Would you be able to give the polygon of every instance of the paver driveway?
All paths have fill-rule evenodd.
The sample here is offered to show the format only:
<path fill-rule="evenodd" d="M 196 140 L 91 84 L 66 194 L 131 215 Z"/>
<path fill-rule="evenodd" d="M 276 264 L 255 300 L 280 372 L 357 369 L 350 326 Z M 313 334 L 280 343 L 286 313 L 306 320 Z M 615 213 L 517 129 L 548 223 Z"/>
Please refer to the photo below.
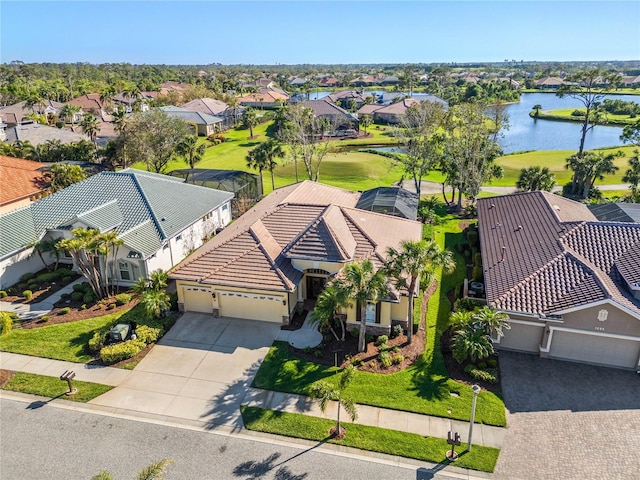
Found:
<path fill-rule="evenodd" d="M 173 419 L 214 428 L 222 425 L 238 428 L 242 426 L 239 407 L 246 390 L 279 330 L 278 324 L 248 320 L 217 318 L 205 314 L 185 313 L 174 326 L 118 387 L 95 399 L 91 403 L 114 408 L 121 413 L 133 412 L 162 417 L 169 421 Z"/>
<path fill-rule="evenodd" d="M 501 351 L 500 360 L 504 398 L 508 413 L 507 419 L 509 427 L 495 473 L 521 479 L 597 479 L 636 480 L 640 478 L 640 456 L 637 449 L 640 444 L 640 377 L 634 372 L 545 359 L 535 356 Z"/>

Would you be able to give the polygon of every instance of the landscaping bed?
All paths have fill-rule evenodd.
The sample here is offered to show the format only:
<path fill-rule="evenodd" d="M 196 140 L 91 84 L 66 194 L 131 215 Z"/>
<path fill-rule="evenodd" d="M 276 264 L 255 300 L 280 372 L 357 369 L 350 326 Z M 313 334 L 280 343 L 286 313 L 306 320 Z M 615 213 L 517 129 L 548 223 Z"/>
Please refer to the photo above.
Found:
<path fill-rule="evenodd" d="M 58 269 L 52 272 L 46 269 L 43 269 L 33 274 L 25 274 L 20 282 L 4 290 L 8 295 L 1 300 L 8 302 L 21 302 L 26 304 L 35 303 L 43 301 L 51 295 L 79 278 L 81 276 L 69 268 L 61 266 Z M 30 299 L 26 299 L 22 292 L 29 291 L 33 294 Z"/>
<path fill-rule="evenodd" d="M 43 320 L 42 317 L 20 321 L 19 326 L 26 329 L 35 328 L 51 325 L 67 323 L 93 318 L 104 315 L 111 314 L 119 314 L 131 309 L 137 305 L 139 300 L 135 299 L 128 303 L 107 309 L 106 305 L 113 304 L 116 302 L 107 300 L 103 303 L 96 303 L 81 310 L 82 301 L 68 301 L 62 300 L 56 303 L 53 310 L 45 316 L 49 320 Z M 65 308 L 70 308 L 69 313 L 63 313 Z"/>

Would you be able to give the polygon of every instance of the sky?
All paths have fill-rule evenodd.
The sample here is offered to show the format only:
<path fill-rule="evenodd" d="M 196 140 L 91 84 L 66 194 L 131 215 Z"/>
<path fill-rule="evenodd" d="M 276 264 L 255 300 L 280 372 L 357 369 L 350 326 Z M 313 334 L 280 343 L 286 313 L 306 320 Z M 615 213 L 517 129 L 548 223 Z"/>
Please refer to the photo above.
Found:
<path fill-rule="evenodd" d="M 65 62 L 204 65 L 211 64 L 333 64 L 489 62 L 509 60 L 554 61 L 640 60 L 640 4 L 637 0 L 621 1 L 411 1 L 205 1 L 43 1 L 39 2 L 0 0 L 0 62 L 6 63 L 16 60 L 26 62 Z"/>

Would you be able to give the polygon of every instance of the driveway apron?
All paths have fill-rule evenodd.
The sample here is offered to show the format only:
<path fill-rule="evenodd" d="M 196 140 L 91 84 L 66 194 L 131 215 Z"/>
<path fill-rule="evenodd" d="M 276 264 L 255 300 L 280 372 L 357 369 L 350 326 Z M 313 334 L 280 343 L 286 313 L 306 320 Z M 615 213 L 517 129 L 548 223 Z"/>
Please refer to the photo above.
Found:
<path fill-rule="evenodd" d="M 224 318 L 214 318 L 210 315 L 189 312 L 184 314 L 173 327 L 118 387 L 95 399 L 91 403 L 112 408 L 121 413 L 147 414 L 154 417 L 166 417 L 167 421 L 179 421 L 213 429 L 223 426 L 235 430 L 243 427 L 239 409 L 242 400 L 259 366 L 279 331 L 279 324 L 249 320 Z"/>

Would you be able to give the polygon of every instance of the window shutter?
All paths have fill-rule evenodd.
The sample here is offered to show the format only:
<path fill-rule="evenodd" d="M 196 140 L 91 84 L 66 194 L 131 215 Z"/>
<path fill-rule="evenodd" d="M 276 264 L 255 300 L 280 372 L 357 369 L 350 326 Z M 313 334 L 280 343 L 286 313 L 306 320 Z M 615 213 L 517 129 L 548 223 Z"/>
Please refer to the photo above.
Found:
<path fill-rule="evenodd" d="M 380 323 L 381 319 L 381 302 L 377 302 L 376 305 L 376 316 L 375 321 L 376 323 Z"/>

